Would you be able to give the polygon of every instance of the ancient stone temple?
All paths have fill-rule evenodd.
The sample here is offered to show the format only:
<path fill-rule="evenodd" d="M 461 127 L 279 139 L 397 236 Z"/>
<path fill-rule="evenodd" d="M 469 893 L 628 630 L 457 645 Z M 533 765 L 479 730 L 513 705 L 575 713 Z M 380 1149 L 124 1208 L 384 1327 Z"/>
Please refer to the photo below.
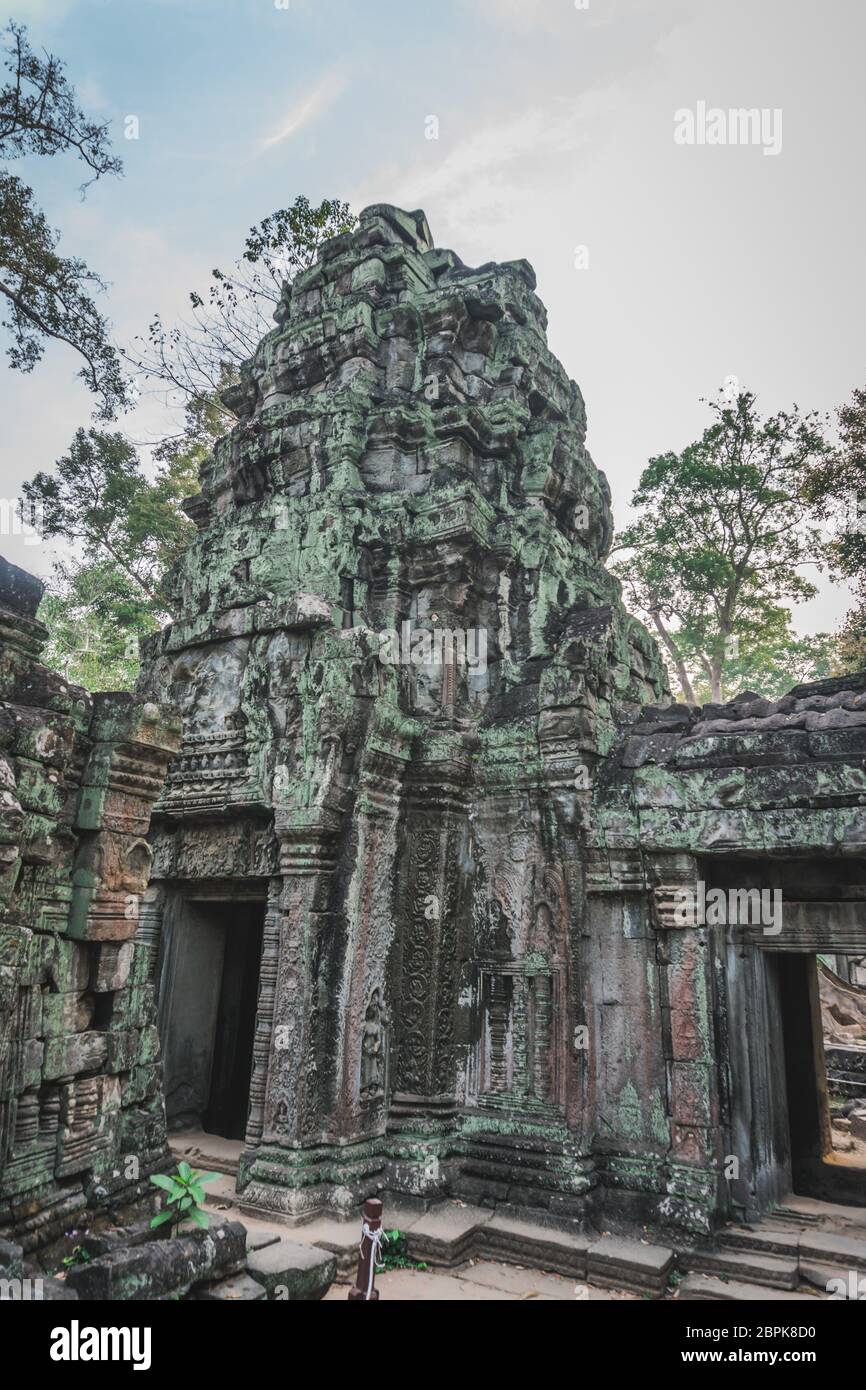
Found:
<path fill-rule="evenodd" d="M 608 487 L 586 451 L 583 398 L 545 345 L 545 313 L 526 262 L 467 269 L 453 253 L 435 249 L 424 216 L 375 206 L 287 291 L 274 328 L 230 396 L 241 422 L 218 447 L 190 511 L 200 529 L 175 578 L 185 619 L 166 631 L 149 655 L 142 692 L 182 710 L 184 742 L 153 815 L 153 870 L 141 930 L 161 942 L 166 1101 L 170 1120 L 211 1122 L 218 1109 L 229 1132 L 246 1139 L 240 1182 L 250 1202 L 299 1215 L 327 1203 L 350 1209 L 376 1183 L 427 1196 L 452 1190 L 583 1214 L 596 1186 L 592 1060 L 579 1039 L 593 1008 L 585 891 L 591 783 L 622 722 L 667 691 L 661 662 L 645 630 L 626 614 L 603 561 L 612 533 Z"/>
<path fill-rule="evenodd" d="M 110 941 L 117 968 L 87 1030 L 108 1048 L 43 1067 L 47 1028 L 20 1022 L 42 977 L 28 964 L 15 980 L 14 1036 L 39 1042 L 15 1064 L 19 1139 L 0 1152 L 5 1194 L 19 1154 L 52 1150 L 44 1193 L 63 1176 L 68 1107 L 86 1079 L 93 1125 L 109 1114 L 123 1149 L 156 1095 L 150 1046 L 157 998 L 167 1124 L 233 1139 L 242 1149 L 237 1185 L 244 1203 L 292 1218 L 327 1210 L 354 1216 L 363 1197 L 379 1192 L 428 1201 L 447 1196 L 604 1230 L 650 1220 L 684 1238 L 707 1237 L 724 1218 L 762 1213 L 790 1191 L 864 1203 L 866 1172 L 831 1152 L 817 959 L 866 956 L 866 675 L 801 688 L 773 705 L 751 694 L 701 711 L 673 703 L 655 642 L 626 611 L 605 562 L 612 535 L 609 488 L 586 450 L 583 397 L 545 345 L 546 314 L 525 261 L 470 267 L 434 245 L 424 215 L 375 206 L 286 290 L 272 329 L 229 396 L 239 421 L 202 470 L 202 492 L 186 505 L 199 531 L 173 576 L 181 618 L 149 645 L 136 701 L 74 707 L 83 751 L 69 757 L 74 853 L 49 861 L 31 832 L 15 892 L 52 951 L 82 951 L 96 971 Z M 122 933 L 108 890 L 120 891 L 124 861 L 147 880 L 136 922 Z M 89 769 L 134 799 L 115 822 L 111 801 L 84 795 Z M 170 709 L 182 716 L 182 739 L 161 791 L 156 773 L 171 755 Z M 130 1061 L 113 1039 L 137 1028 L 137 1050 Z"/>

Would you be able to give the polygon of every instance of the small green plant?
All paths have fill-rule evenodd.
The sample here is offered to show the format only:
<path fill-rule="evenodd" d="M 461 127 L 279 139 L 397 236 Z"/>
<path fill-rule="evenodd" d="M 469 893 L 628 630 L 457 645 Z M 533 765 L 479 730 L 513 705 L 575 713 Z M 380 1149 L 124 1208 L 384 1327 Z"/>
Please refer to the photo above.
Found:
<path fill-rule="evenodd" d="M 408 1254 L 408 1247 L 406 1233 L 395 1228 L 385 1233 L 386 1238 L 382 1247 L 380 1268 L 387 1270 L 410 1269 L 422 1271 L 428 1268 L 426 1263 L 413 1261 Z"/>
<path fill-rule="evenodd" d="M 219 1177 L 218 1173 L 205 1173 L 192 1169 L 188 1163 L 181 1160 L 174 1175 L 151 1175 L 150 1182 L 169 1195 L 166 1207 L 149 1222 L 152 1229 L 167 1223 L 173 1223 L 175 1234 L 184 1220 L 190 1220 L 203 1229 L 208 1229 L 209 1219 L 203 1208 L 205 1200 L 204 1184 Z"/>
<path fill-rule="evenodd" d="M 67 1269 L 73 1268 L 90 1262 L 91 1257 L 88 1251 L 84 1245 L 79 1244 L 74 1246 L 70 1254 L 65 1257 L 62 1262 L 63 1267 Z"/>

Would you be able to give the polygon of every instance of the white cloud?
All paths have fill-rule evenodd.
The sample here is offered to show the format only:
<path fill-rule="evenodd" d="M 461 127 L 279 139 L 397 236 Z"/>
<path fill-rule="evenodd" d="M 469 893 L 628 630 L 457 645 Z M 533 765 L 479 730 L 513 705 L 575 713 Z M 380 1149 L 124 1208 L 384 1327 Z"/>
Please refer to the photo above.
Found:
<path fill-rule="evenodd" d="M 342 93 L 346 85 L 345 79 L 339 71 L 333 70 L 320 79 L 313 87 L 298 100 L 270 134 L 260 140 L 260 149 L 269 149 L 290 139 L 329 109 Z"/>
<path fill-rule="evenodd" d="M 481 252 L 501 223 L 504 212 L 529 195 L 547 202 L 551 189 L 560 185 L 565 170 L 573 178 L 607 98 L 596 94 L 530 107 L 515 115 L 505 111 L 499 118 L 487 117 L 483 124 L 466 119 L 442 118 L 440 141 L 426 141 L 419 127 L 419 153 L 407 163 L 381 168 L 348 194 L 355 208 L 383 200 L 407 208 L 423 207 L 432 217 L 447 209 L 448 235 L 461 238 L 461 253 Z"/>

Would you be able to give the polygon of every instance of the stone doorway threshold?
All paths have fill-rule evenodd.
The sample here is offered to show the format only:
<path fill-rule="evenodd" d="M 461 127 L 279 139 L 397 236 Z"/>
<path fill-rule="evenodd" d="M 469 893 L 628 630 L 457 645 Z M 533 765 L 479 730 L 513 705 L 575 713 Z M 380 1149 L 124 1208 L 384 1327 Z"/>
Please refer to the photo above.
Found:
<path fill-rule="evenodd" d="M 177 1131 L 168 1136 L 169 1149 L 176 1160 L 185 1160 L 197 1168 L 237 1177 L 240 1157 L 244 1146 L 242 1140 L 231 1140 L 196 1129 Z"/>

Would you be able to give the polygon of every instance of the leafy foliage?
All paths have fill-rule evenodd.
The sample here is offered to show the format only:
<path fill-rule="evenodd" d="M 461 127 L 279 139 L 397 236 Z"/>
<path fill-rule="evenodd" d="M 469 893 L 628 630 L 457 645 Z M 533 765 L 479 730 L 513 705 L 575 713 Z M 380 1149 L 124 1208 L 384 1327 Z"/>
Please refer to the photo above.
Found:
<path fill-rule="evenodd" d="M 174 404 L 194 404 L 202 399 L 213 402 L 230 424 L 235 416 L 220 400 L 220 393 L 237 379 L 240 366 L 252 356 L 263 336 L 273 328 L 273 317 L 286 283 L 313 264 L 324 241 L 354 229 L 357 219 L 344 202 L 326 199 L 317 208 L 301 195 L 290 207 L 277 210 L 251 229 L 241 256 L 229 272 L 213 269 L 209 288 L 204 294 L 194 291 L 190 294 L 191 320 L 167 329 L 159 314 L 154 318 L 138 357 L 132 359 L 144 376 L 161 384 Z"/>
<path fill-rule="evenodd" d="M 84 1245 L 79 1244 L 74 1246 L 70 1254 L 62 1259 L 62 1264 L 65 1269 L 75 1268 L 90 1263 L 91 1259 L 90 1253 Z"/>
<path fill-rule="evenodd" d="M 386 1270 L 412 1269 L 422 1271 L 429 1268 L 425 1262 L 416 1262 L 409 1257 L 407 1233 L 395 1228 L 385 1232 L 385 1239 L 381 1248 L 381 1264 L 377 1267 Z"/>
<path fill-rule="evenodd" d="M 196 1225 L 204 1229 L 208 1229 L 209 1219 L 204 1210 L 205 1196 L 203 1185 L 220 1177 L 218 1173 L 205 1173 L 192 1169 L 188 1163 L 181 1160 L 174 1175 L 151 1175 L 150 1182 L 169 1195 L 166 1207 L 149 1222 L 152 1229 L 168 1223 L 172 1223 L 175 1235 L 183 1221 L 190 1220 Z"/>
<path fill-rule="evenodd" d="M 140 640 L 160 627 L 149 604 L 124 574 L 106 560 L 74 566 L 59 566 L 40 607 L 39 617 L 50 631 L 42 659 L 72 683 L 93 691 L 132 689 L 138 676 Z"/>
<path fill-rule="evenodd" d="M 767 692 L 792 683 L 784 674 L 786 665 L 803 660 L 805 648 L 798 654 L 786 602 L 804 601 L 818 591 L 800 571 L 805 564 L 820 561 L 822 541 L 802 485 L 808 467 L 831 454 L 823 423 L 815 413 L 802 415 L 797 407 L 762 418 L 753 393 L 742 392 L 734 404 L 721 400 L 708 403 L 714 419 L 701 438 L 679 454 L 667 453 L 650 460 L 632 500 L 639 518 L 620 535 L 616 549 L 629 552 L 613 569 L 623 583 L 630 602 L 655 627 L 686 702 L 697 702 L 696 685 L 700 681 L 716 702 L 747 676 L 760 679 Z"/>
<path fill-rule="evenodd" d="M 837 668 L 840 674 L 860 670 L 866 667 L 866 388 L 855 390 L 851 401 L 839 411 L 840 446 L 832 455 L 818 459 L 809 470 L 804 487 L 805 495 L 827 520 L 830 537 L 826 552 L 831 571 L 836 577 L 851 581 L 858 598 L 858 604 L 849 614 L 839 639 L 837 654 Z"/>
<path fill-rule="evenodd" d="M 77 432 L 68 453 L 60 459 L 53 474 L 40 473 L 22 488 L 29 505 L 40 518 L 43 536 L 63 538 L 83 554 L 57 566 L 39 612 L 50 633 L 44 658 L 73 682 L 91 690 L 132 688 L 137 677 L 140 641 L 174 615 L 166 574 L 195 528 L 179 505 L 198 489 L 198 465 L 209 450 L 208 421 L 197 415 L 178 439 L 166 441 L 159 450 L 156 478 L 148 480 L 136 449 L 122 434 L 82 429 Z"/>
<path fill-rule="evenodd" d="M 90 294 L 104 289 L 103 281 L 80 260 L 58 254 L 59 233 L 49 226 L 28 185 L 6 170 L 0 170 L 0 295 L 5 301 L 6 317 L 1 321 L 12 338 L 7 352 L 12 368 L 29 373 L 42 358 L 48 339 L 66 343 L 84 359 L 80 374 L 99 401 L 98 416 L 105 421 L 128 403 L 128 386 L 105 319 L 99 312 Z M 107 125 L 90 121 L 78 105 L 61 62 L 50 53 L 40 57 L 30 48 L 25 27 L 10 22 L 3 34 L 4 65 L 11 78 L 0 90 L 0 158 L 14 159 L 29 155 L 48 157 L 69 152 L 82 161 L 91 174 L 81 189 L 106 174 L 120 175 L 122 162 L 111 154 Z"/>
<path fill-rule="evenodd" d="M 796 685 L 826 679 L 837 671 L 839 640 L 836 634 L 821 633 L 799 638 L 793 630 L 789 610 L 769 605 L 756 622 L 743 622 L 738 630 L 738 644 L 726 661 L 723 677 L 725 693 L 749 690 L 755 691 L 770 699 L 779 699 Z M 695 698 L 700 705 L 713 699 L 711 685 L 698 671 L 694 681 Z"/>
<path fill-rule="evenodd" d="M 47 538 L 58 537 L 81 550 L 83 556 L 58 567 L 40 613 L 50 630 L 46 658 L 70 679 L 91 689 L 129 688 L 136 678 L 138 640 L 177 614 L 167 575 L 195 528 L 181 509 L 182 501 L 199 490 L 199 469 L 234 418 L 220 396 L 238 378 L 238 365 L 254 351 L 281 296 L 286 279 L 312 264 L 323 241 L 352 227 L 356 221 L 345 204 L 326 200 L 316 209 L 302 196 L 288 209 L 279 210 L 252 229 L 233 276 L 216 271 L 207 304 L 194 293 L 195 326 L 171 331 L 152 330 L 153 360 L 145 370 L 171 388 L 184 407 L 184 427 L 152 450 L 157 476 L 148 478 L 135 446 L 120 433 L 81 429 L 51 475 L 42 471 L 22 489 Z"/>
<path fill-rule="evenodd" d="M 120 433 L 78 429 L 68 453 L 59 460 L 52 475 L 41 472 L 23 487 L 24 496 L 40 517 L 43 534 L 82 546 L 87 564 L 110 564 L 118 575 L 120 597 L 125 603 L 127 596 L 144 600 L 155 618 L 162 619 L 172 611 L 165 583 L 166 571 L 183 548 L 194 526 L 179 509 L 179 503 L 198 488 L 197 467 L 200 444 L 169 452 L 153 483 L 147 480 L 135 447 Z"/>

